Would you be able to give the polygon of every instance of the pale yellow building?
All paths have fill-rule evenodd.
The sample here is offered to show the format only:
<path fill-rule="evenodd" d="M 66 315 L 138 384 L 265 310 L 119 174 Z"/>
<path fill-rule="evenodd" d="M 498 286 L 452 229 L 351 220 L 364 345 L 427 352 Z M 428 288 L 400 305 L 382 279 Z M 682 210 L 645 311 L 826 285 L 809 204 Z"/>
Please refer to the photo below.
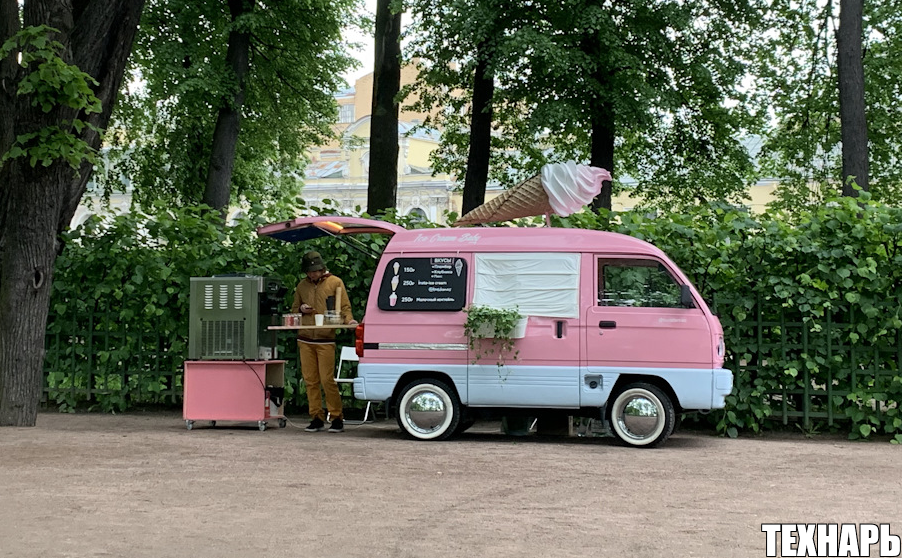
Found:
<path fill-rule="evenodd" d="M 369 73 L 357 80 L 353 88 L 340 92 L 335 97 L 339 107 L 339 120 L 334 128 L 342 139 L 308 150 L 310 162 L 306 169 L 302 196 L 308 205 L 319 206 L 325 198 L 332 200 L 341 210 L 356 213 L 366 210 L 370 156 L 369 146 L 372 100 L 373 74 Z M 460 194 L 455 193 L 453 177 L 443 174 L 433 175 L 429 156 L 439 146 L 440 136 L 437 130 L 420 128 L 427 114 L 408 110 L 400 110 L 398 130 L 399 142 L 397 208 L 400 215 L 417 215 L 436 222 L 445 222 L 445 212 L 460 212 Z M 417 71 L 413 64 L 401 68 L 401 87 L 415 82 Z M 403 105 L 411 104 L 412 99 L 407 99 Z"/>
<path fill-rule="evenodd" d="M 775 197 L 775 192 L 779 183 L 776 179 L 762 179 L 747 189 L 748 199 L 741 205 L 753 213 L 760 214 L 764 212 L 768 203 L 774 201 Z M 627 211 L 631 210 L 638 204 L 638 200 L 632 197 L 626 192 L 622 192 L 612 198 L 612 210 L 617 211 Z"/>

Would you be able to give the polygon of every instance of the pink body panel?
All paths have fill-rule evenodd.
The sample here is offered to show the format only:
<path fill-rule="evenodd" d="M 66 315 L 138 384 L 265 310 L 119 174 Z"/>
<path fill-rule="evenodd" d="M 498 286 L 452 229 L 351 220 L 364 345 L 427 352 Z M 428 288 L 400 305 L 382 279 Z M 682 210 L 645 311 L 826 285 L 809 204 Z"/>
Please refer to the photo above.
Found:
<path fill-rule="evenodd" d="M 418 229 L 395 234 L 385 253 L 415 253 L 427 255 L 431 252 L 439 253 L 456 252 L 594 252 L 601 251 L 634 255 L 641 254 L 667 257 L 661 250 L 644 241 L 621 234 L 578 229 L 538 228 L 498 228 Z"/>
<path fill-rule="evenodd" d="M 517 364 L 533 366 L 585 366 L 697 368 L 710 368 L 712 364 L 710 313 L 706 306 L 690 309 L 596 307 L 595 256 L 655 259 L 663 263 L 680 282 L 690 284 L 684 274 L 661 250 L 644 241 L 620 234 L 576 229 L 520 228 L 462 228 L 458 229 L 421 229 L 394 234 L 377 268 L 372 293 L 366 311 L 365 342 L 383 345 L 396 342 L 432 344 L 467 344 L 462 325 L 467 317 L 463 312 L 383 311 L 375 304 L 378 283 L 391 259 L 398 256 L 435 258 L 453 256 L 464 257 L 468 262 L 467 301 L 472 300 L 474 277 L 472 270 L 473 254 L 480 252 L 579 252 L 583 254 L 580 272 L 580 318 L 530 317 L 526 337 L 516 341 Z M 364 352 L 365 363 L 425 364 L 423 350 L 383 350 Z M 467 364 L 470 351 L 450 350 L 430 350 L 428 361 L 449 364 Z M 599 331 L 598 322 L 611 320 L 619 322 L 616 330 Z M 478 362 L 489 365 L 494 357 L 486 356 Z M 557 337 L 557 322 L 561 322 L 563 337 Z M 691 287 L 698 302 L 702 299 Z"/>

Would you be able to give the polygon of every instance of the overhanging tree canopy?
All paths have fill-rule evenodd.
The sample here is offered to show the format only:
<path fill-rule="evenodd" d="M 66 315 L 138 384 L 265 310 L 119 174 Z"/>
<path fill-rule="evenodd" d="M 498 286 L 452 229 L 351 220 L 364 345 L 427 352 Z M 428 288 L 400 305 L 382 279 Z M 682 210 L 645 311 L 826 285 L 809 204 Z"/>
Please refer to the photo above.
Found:
<path fill-rule="evenodd" d="M 493 100 L 492 177 L 507 184 L 534 172 L 549 159 L 612 161 L 616 176 L 629 175 L 637 179 L 632 191 L 652 202 L 676 204 L 714 198 L 740 198 L 753 171 L 748 154 L 738 139 L 757 124 L 757 118 L 740 86 L 746 71 L 748 45 L 759 15 L 755 0 L 709 1 L 704 2 L 567 0 L 554 2 L 538 1 L 512 7 L 492 20 L 491 3 L 474 0 L 444 0 L 436 6 L 433 2 L 413 2 L 414 23 L 410 54 L 426 61 L 419 94 L 422 109 L 437 104 L 451 107 L 433 119 L 447 131 L 437 159 L 447 159 L 437 169 L 463 176 L 467 136 L 460 131 L 469 120 L 471 84 L 480 40 L 492 39 L 494 46 L 491 67 L 496 84 Z M 491 31 L 487 21 L 503 21 L 506 27 Z"/>
<path fill-rule="evenodd" d="M 840 0 L 830 0 L 825 2 L 778 0 L 771 3 L 765 26 L 770 30 L 752 68 L 757 88 L 768 97 L 774 124 L 766 138 L 759 159 L 763 173 L 780 180 L 778 207 L 790 208 L 806 204 L 817 205 L 841 190 L 843 185 L 842 140 L 837 49 Z M 902 134 L 902 110 L 899 74 L 902 69 L 902 13 L 890 2 L 863 2 L 861 45 L 867 128 L 869 189 L 874 198 L 889 203 L 902 202 L 902 167 L 899 163 L 900 141 Z"/>
<path fill-rule="evenodd" d="M 340 36 L 343 27 L 350 24 L 359 0 L 264 0 L 244 1 L 238 13 L 222 0 L 150 0 L 136 44 L 131 70 L 140 81 L 123 93 L 120 111 L 115 114 L 117 170 L 130 181 L 139 202 L 162 197 L 183 205 L 202 201 L 211 165 L 230 163 L 211 159 L 215 134 L 230 134 L 236 143 L 230 184 L 225 185 L 231 195 L 278 198 L 299 188 L 298 171 L 303 166 L 305 149 L 328 138 L 337 113 L 333 95 L 345 85 L 340 76 L 353 63 Z M 235 36 L 247 37 L 247 69 L 240 84 L 227 56 Z M 217 119 L 221 112 L 235 111 L 241 125 L 217 129 Z M 114 174 L 112 187 L 123 181 Z M 240 89 L 243 99 L 235 99 Z"/>

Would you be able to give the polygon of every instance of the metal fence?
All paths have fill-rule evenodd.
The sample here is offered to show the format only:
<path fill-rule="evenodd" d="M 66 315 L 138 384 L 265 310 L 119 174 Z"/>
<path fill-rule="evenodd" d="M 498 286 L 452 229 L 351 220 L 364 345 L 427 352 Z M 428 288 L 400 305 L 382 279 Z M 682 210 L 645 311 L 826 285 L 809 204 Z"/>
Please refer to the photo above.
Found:
<path fill-rule="evenodd" d="M 756 393 L 757 402 L 770 408 L 769 417 L 783 422 L 824 423 L 832 425 L 862 408 L 880 419 L 887 408 L 896 408 L 902 387 L 896 380 L 902 368 L 902 334 L 897 329 L 873 340 L 850 342 L 850 334 L 857 331 L 859 315 L 826 311 L 822 321 L 802 320 L 799 313 L 759 299 L 746 320 L 736 321 L 730 317 L 730 304 L 722 301 L 714 306 L 720 310 L 728 350 L 726 366 L 736 374 L 736 393 L 744 389 Z M 87 407 L 94 410 L 115 411 L 150 405 L 175 407 L 181 404 L 183 363 L 187 353 L 187 338 L 163 331 L 141 331 L 120 322 L 112 313 L 88 313 L 78 318 L 51 323 L 47 333 L 44 382 L 45 402 L 66 408 Z M 290 408 L 299 408 L 307 403 L 299 376 L 298 357 L 293 335 L 279 336 L 278 358 L 286 360 L 286 387 Z M 343 385 L 343 394 L 350 397 L 350 387 Z"/>
<path fill-rule="evenodd" d="M 897 379 L 902 368 L 902 331 L 889 330 L 875 338 L 858 337 L 859 325 L 866 319 L 860 312 L 825 309 L 822 318 L 806 320 L 798 310 L 758 297 L 746 320 L 736 321 L 730 317 L 730 304 L 720 303 L 715 306 L 720 312 L 728 351 L 725 366 L 733 371 L 738 389 L 746 388 L 760 394 L 761 402 L 770 409 L 770 418 L 780 420 L 784 424 L 795 422 L 832 425 L 862 412 L 873 416 L 882 424 L 886 410 L 897 407 L 902 390 L 902 385 Z"/>
<path fill-rule="evenodd" d="M 173 407 L 181 405 L 183 392 L 183 366 L 187 353 L 187 336 L 167 331 L 147 331 L 135 328 L 119 320 L 117 314 L 109 312 L 95 312 L 90 310 L 76 318 L 59 320 L 49 323 L 45 340 L 44 403 L 68 409 L 86 407 L 92 410 L 115 411 L 144 406 L 158 406 Z M 278 358 L 286 361 L 286 385 L 290 391 L 298 391 L 298 357 L 294 339 L 287 335 L 278 337 Z"/>

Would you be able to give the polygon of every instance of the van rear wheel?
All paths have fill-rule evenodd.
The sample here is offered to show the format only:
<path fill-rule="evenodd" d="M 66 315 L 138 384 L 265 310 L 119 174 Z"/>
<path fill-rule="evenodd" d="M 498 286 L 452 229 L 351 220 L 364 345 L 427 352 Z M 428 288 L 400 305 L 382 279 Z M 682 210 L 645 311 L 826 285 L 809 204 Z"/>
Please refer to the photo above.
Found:
<path fill-rule="evenodd" d="M 430 379 L 421 379 L 410 383 L 402 390 L 399 400 L 397 420 L 400 427 L 409 437 L 420 440 L 444 440 L 455 433 L 461 418 L 461 405 L 456 393 L 443 382 Z"/>
<path fill-rule="evenodd" d="M 675 423 L 675 412 L 673 404 L 667 395 L 657 387 L 647 383 L 635 383 L 626 386 L 616 397 L 610 411 L 610 421 L 612 429 L 618 438 L 626 445 L 649 448 L 662 444 L 672 434 Z"/>

